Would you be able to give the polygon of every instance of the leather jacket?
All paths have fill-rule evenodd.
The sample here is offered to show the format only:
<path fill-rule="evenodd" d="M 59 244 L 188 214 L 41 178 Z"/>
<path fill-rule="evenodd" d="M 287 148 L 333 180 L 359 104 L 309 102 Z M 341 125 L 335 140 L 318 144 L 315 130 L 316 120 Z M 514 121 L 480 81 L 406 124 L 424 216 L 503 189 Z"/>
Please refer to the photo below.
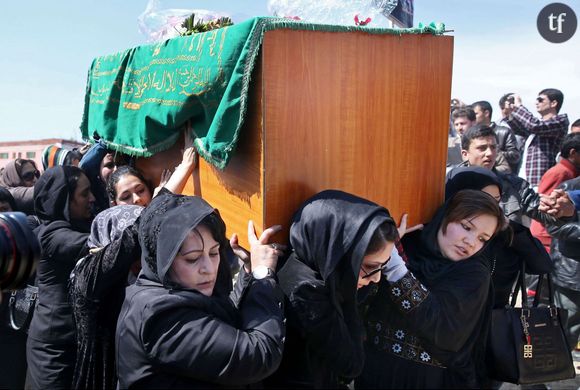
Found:
<path fill-rule="evenodd" d="M 580 213 L 577 213 L 576 220 L 560 225 L 547 226 L 547 230 L 553 237 L 551 251 L 551 255 L 554 263 L 553 280 L 554 284 L 559 286 L 580 292 L 580 223 L 578 222 L 580 218 Z M 567 191 L 580 189 L 580 177 L 567 181 L 558 187 Z"/>
<path fill-rule="evenodd" d="M 507 127 L 497 125 L 492 122 L 490 126 L 493 129 L 497 136 L 498 142 L 498 160 L 501 161 L 503 160 L 507 163 L 503 166 L 496 166 L 496 169 L 501 172 L 508 173 L 517 173 L 522 156 L 521 151 L 519 150 L 517 141 L 515 136 L 511 129 Z"/>

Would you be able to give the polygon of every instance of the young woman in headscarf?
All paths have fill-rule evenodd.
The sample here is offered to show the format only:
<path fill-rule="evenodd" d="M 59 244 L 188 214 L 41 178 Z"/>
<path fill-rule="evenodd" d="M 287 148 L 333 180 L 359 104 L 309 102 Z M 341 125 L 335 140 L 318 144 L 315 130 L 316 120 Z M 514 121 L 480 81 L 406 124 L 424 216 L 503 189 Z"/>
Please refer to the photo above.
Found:
<path fill-rule="evenodd" d="M 10 162 L 0 170 L 0 185 L 8 189 L 13 196 L 16 204 L 16 210 L 26 213 L 28 215 L 34 214 L 34 205 L 33 201 L 34 193 L 34 185 L 40 175 L 35 163 L 33 160 L 19 159 Z"/>
<path fill-rule="evenodd" d="M 71 277 L 70 291 L 76 327 L 77 353 L 72 388 L 79 389 L 111 389 L 116 387 L 117 379 L 115 360 L 115 331 L 118 317 L 124 298 L 129 273 L 134 263 L 139 261 L 141 252 L 138 240 L 136 220 L 145 208 L 133 205 L 124 205 L 110 208 L 97 215 L 92 224 L 91 232 L 87 244 L 90 252 L 76 264 Z"/>
<path fill-rule="evenodd" d="M 38 301 L 30 326 L 27 344 L 27 359 L 29 371 L 30 386 L 34 389 L 54 389 L 71 387 L 76 354 L 75 331 L 72 309 L 69 298 L 68 289 L 69 276 L 78 259 L 86 253 L 86 242 L 88 238 L 92 219 L 91 210 L 94 200 L 88 179 L 81 169 L 73 166 L 59 166 L 46 170 L 34 186 L 34 202 L 36 214 L 42 222 L 37 231 L 41 249 L 41 258 L 37 267 Z"/>
<path fill-rule="evenodd" d="M 505 219 L 496 199 L 483 191 L 463 190 L 451 197 L 437 212 L 432 220 L 423 230 L 407 234 L 402 239 L 408 262 L 391 261 L 383 271 L 384 279 L 368 309 L 365 323 L 367 332 L 365 368 L 355 383 L 356 388 L 480 388 L 485 375 L 484 362 L 485 339 L 491 313 L 491 265 L 480 253 L 486 242 L 490 240 L 504 227 Z"/>
<path fill-rule="evenodd" d="M 339 377 L 354 378 L 359 374 L 364 363 L 362 322 L 358 312 L 356 297 L 357 289 L 372 282 L 377 283 L 381 276 L 380 270 L 389 259 L 397 234 L 396 225 L 386 209 L 367 200 L 341 191 L 328 190 L 319 193 L 305 202 L 294 215 L 290 231 L 291 254 L 278 273 L 279 280 L 287 300 L 287 338 L 282 366 L 267 382 L 267 386 L 291 388 L 299 387 L 320 388 L 336 388 L 339 384 Z"/>
<path fill-rule="evenodd" d="M 185 131 L 185 143 L 182 161 L 173 171 L 167 170 L 163 170 L 158 187 L 154 189 L 141 172 L 134 168 L 129 166 L 121 166 L 111 174 L 107 182 L 107 192 L 111 206 L 127 204 L 129 205 L 133 204 L 146 207 L 154 196 L 163 188 L 175 194 L 180 194 L 183 190 L 187 181 L 196 165 L 196 154 L 191 135 Z"/>
<path fill-rule="evenodd" d="M 225 236 L 225 225 L 218 212 L 201 198 L 161 193 L 155 197 L 141 215 L 139 225 L 139 240 L 142 251 L 142 270 L 135 284 L 127 288 L 126 295 L 118 322 L 116 336 L 117 364 L 120 388 L 181 388 L 242 387 L 259 381 L 274 371 L 280 362 L 283 346 L 283 298 L 274 274 L 280 250 L 268 241 L 278 229 L 268 228 L 257 238 L 250 223 L 248 232 L 251 249 L 250 261 L 240 272 L 233 296 L 230 268 L 224 259 L 230 245 Z"/>
<path fill-rule="evenodd" d="M 509 229 L 502 230 L 486 247 L 482 255 L 486 257 L 492 266 L 492 279 L 494 290 L 493 300 L 495 308 L 502 308 L 508 304 L 509 298 L 518 274 L 522 261 L 526 262 L 526 273 L 531 274 L 540 274 L 552 272 L 552 262 L 549 255 L 538 240 L 532 236 L 528 228 L 516 222 L 509 220 Z M 467 189 L 481 190 L 490 194 L 500 202 L 502 191 L 501 181 L 496 174 L 488 169 L 476 166 L 458 167 L 449 173 L 446 184 L 445 195 L 447 200 L 460 190 Z"/>

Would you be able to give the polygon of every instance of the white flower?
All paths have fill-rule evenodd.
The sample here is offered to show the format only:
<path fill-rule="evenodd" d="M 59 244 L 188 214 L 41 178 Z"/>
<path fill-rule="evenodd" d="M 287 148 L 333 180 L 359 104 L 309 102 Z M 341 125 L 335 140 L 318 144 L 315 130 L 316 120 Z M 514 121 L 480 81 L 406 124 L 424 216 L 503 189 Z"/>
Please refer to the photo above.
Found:
<path fill-rule="evenodd" d="M 405 337 L 405 335 L 404 331 L 399 329 L 395 333 L 395 337 L 401 340 Z"/>
<path fill-rule="evenodd" d="M 404 300 L 403 302 L 402 300 L 402 304 L 403 308 L 407 310 L 411 308 L 411 304 L 408 300 Z"/>
<path fill-rule="evenodd" d="M 401 291 L 398 287 L 394 287 L 392 290 L 392 294 L 397 297 L 399 297 L 401 295 Z"/>
<path fill-rule="evenodd" d="M 422 361 L 426 362 L 430 360 L 431 360 L 431 359 L 430 355 L 426 352 L 422 352 L 420 356 Z"/>
<path fill-rule="evenodd" d="M 392 348 L 393 352 L 398 353 L 400 353 L 402 350 L 402 348 L 400 344 L 396 343 L 394 344 L 393 344 Z"/>

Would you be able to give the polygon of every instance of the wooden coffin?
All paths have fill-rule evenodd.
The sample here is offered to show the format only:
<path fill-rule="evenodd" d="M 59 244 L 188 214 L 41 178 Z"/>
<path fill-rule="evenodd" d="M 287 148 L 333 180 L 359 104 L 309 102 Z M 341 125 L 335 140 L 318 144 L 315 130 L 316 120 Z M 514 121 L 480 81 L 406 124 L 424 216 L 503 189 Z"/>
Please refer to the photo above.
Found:
<path fill-rule="evenodd" d="M 367 198 L 388 208 L 397 221 L 404 212 L 409 213 L 409 225 L 427 222 L 443 200 L 453 53 L 453 37 L 425 35 L 373 35 L 361 32 L 330 32 L 287 30 L 274 30 L 266 33 L 250 91 L 251 104 L 236 152 L 226 169 L 222 172 L 201 159 L 184 192 L 201 196 L 219 210 L 228 226 L 228 234 L 239 232 L 242 244 L 247 246 L 246 235 L 248 218 L 254 220 L 258 231 L 275 224 L 282 224 L 286 230 L 276 238 L 285 243 L 292 214 L 306 198 L 324 189 L 340 189 Z M 172 167 L 180 162 L 181 141 L 171 149 L 138 162 L 138 166 L 157 182 L 163 168 Z"/>

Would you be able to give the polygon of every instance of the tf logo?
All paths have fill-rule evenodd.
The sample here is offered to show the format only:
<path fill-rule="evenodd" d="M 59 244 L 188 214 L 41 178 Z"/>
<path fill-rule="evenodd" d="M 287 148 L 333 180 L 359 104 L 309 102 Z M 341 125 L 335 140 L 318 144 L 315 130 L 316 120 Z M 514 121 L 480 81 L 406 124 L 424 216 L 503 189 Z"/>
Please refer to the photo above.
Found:
<path fill-rule="evenodd" d="M 575 12 L 568 6 L 562 3 L 551 3 L 543 8 L 540 12 L 537 19 L 537 27 L 540 34 L 543 38 L 552 43 L 562 43 L 568 41 L 574 34 L 577 28 L 577 18 Z"/>

